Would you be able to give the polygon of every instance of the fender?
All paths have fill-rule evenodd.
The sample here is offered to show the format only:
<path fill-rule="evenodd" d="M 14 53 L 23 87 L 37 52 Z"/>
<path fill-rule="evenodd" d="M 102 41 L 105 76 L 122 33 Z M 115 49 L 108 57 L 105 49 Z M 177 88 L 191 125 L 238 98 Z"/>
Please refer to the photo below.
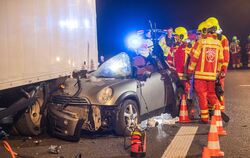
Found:
<path fill-rule="evenodd" d="M 131 99 L 135 100 L 138 106 L 139 111 L 141 106 L 140 105 L 139 99 L 136 92 L 131 91 L 127 91 L 129 92 L 126 92 L 119 96 L 120 97 L 116 100 L 115 105 L 119 105 L 117 106 L 120 107 L 122 103 L 125 99 Z"/>

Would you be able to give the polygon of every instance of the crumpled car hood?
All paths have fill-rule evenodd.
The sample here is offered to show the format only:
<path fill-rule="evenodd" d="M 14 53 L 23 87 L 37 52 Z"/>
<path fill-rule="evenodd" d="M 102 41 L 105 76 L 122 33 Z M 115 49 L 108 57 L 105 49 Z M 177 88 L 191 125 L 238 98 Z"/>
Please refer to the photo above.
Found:
<path fill-rule="evenodd" d="M 114 95 L 118 98 L 121 94 L 127 91 L 136 91 L 136 80 L 130 79 L 122 79 L 104 78 L 92 78 L 88 79 L 81 79 L 81 87 L 82 89 L 78 97 L 85 98 L 92 104 L 99 104 L 97 100 L 97 95 L 99 91 L 106 87 L 111 87 L 113 90 Z M 70 78 L 65 81 L 65 85 L 64 94 L 72 96 L 73 95 L 77 92 L 78 88 L 77 80 L 75 79 Z M 116 100 L 115 98 L 114 101 Z"/>

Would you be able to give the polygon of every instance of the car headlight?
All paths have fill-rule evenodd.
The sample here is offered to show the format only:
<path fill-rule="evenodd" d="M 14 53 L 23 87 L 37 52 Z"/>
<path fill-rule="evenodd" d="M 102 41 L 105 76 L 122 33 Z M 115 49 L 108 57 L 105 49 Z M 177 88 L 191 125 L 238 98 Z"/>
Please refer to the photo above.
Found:
<path fill-rule="evenodd" d="M 98 101 L 102 104 L 104 104 L 110 100 L 112 98 L 113 92 L 112 88 L 108 87 L 107 87 L 103 89 L 98 93 L 97 97 Z"/>

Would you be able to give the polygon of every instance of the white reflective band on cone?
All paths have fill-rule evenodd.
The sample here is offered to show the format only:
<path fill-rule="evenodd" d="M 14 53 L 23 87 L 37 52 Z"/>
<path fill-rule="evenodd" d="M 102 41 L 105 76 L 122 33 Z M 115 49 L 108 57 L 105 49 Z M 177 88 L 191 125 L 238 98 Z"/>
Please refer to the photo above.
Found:
<path fill-rule="evenodd" d="M 208 148 L 211 149 L 220 149 L 220 145 L 218 141 L 214 142 L 210 142 L 209 140 L 208 144 Z"/>
<path fill-rule="evenodd" d="M 188 116 L 188 111 L 180 111 L 180 116 Z"/>
<path fill-rule="evenodd" d="M 222 121 L 216 121 L 217 128 L 218 127 L 223 126 Z"/>
<path fill-rule="evenodd" d="M 217 126 L 215 125 L 211 125 L 210 129 L 210 133 L 217 133 L 218 131 L 217 130 Z"/>

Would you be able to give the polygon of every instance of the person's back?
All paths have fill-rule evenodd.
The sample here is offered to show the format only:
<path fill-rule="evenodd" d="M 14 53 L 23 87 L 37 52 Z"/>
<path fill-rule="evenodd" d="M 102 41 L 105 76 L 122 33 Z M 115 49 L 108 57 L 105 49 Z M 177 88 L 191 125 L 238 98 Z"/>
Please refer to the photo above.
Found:
<path fill-rule="evenodd" d="M 208 35 L 206 38 L 202 38 L 197 41 L 191 53 L 191 62 L 195 62 L 196 63 L 195 65 L 191 63 L 189 68 L 194 71 L 195 76 L 193 76 L 197 79 L 214 80 L 216 80 L 216 75 L 217 71 L 219 71 L 223 63 L 223 53 L 222 49 L 221 41 L 213 37 Z"/>

